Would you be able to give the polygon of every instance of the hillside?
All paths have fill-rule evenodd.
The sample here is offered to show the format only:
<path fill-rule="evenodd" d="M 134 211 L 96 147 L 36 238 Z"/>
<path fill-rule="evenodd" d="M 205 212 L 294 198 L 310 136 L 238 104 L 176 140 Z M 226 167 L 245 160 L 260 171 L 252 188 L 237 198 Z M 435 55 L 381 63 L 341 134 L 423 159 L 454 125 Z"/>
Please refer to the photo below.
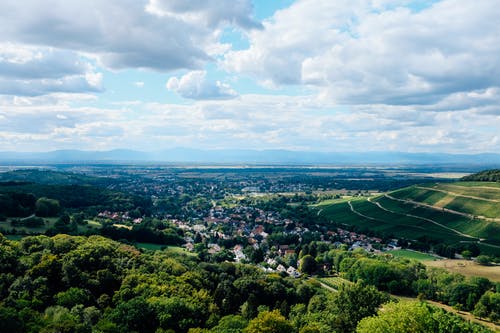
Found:
<path fill-rule="evenodd" d="M 481 171 L 481 172 L 466 176 L 462 178 L 462 181 L 477 181 L 484 182 L 482 181 L 491 182 L 500 182 L 500 169 L 492 169 L 494 170 L 489 170 Z"/>
<path fill-rule="evenodd" d="M 351 225 L 365 232 L 370 232 L 385 236 L 391 236 L 433 244 L 443 243 L 448 245 L 457 244 L 478 243 L 486 252 L 500 254 L 500 196 L 500 184 L 491 182 L 456 182 L 454 183 L 437 183 L 416 185 L 404 188 L 371 198 L 348 198 L 332 203 L 318 204 L 318 214 L 336 223 Z"/>

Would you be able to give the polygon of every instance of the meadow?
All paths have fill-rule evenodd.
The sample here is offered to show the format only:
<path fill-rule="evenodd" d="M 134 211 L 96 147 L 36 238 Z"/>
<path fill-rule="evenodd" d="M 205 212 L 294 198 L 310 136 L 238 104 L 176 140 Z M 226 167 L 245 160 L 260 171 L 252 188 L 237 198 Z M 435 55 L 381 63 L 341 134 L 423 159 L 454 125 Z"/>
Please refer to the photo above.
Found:
<path fill-rule="evenodd" d="M 478 276 L 487 278 L 494 282 L 500 282 L 500 266 L 486 266 L 480 265 L 470 260 L 446 259 L 442 259 L 444 260 L 428 261 L 422 262 L 429 267 L 433 267 L 442 268 L 454 273 L 458 273 L 468 277 L 473 277 Z"/>
<path fill-rule="evenodd" d="M 400 249 L 402 250 L 394 250 L 387 252 L 395 257 L 415 260 L 423 262 L 426 261 L 434 261 L 438 259 L 438 258 L 432 255 L 416 251 L 410 250 Z"/>

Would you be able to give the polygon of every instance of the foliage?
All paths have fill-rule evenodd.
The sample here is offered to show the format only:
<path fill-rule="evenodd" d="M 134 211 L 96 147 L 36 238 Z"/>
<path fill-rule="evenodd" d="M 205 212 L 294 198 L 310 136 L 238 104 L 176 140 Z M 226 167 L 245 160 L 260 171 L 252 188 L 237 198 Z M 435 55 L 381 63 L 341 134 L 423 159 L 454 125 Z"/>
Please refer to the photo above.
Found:
<path fill-rule="evenodd" d="M 225 263 L 200 263 L 197 258 L 170 251 L 141 252 L 134 247 L 122 244 L 100 236 L 80 237 L 57 235 L 53 237 L 41 236 L 24 237 L 21 241 L 10 241 L 0 235 L 0 323 L 2 331 L 23 332 L 89 332 L 93 330 L 103 332 L 146 332 L 167 331 L 186 332 L 192 328 L 212 328 L 213 332 L 241 332 L 248 324 L 247 319 L 237 315 L 240 308 L 247 308 L 248 319 L 252 320 L 261 308 L 269 309 L 271 315 L 260 318 L 272 326 L 277 309 L 286 314 L 289 308 L 299 301 L 307 303 L 312 295 L 322 291 L 305 281 L 265 274 L 254 266 Z"/>
<path fill-rule="evenodd" d="M 292 332 L 293 328 L 286 318 L 280 314 L 278 310 L 272 311 L 265 311 L 260 313 L 257 317 L 250 321 L 247 327 L 243 332 L 246 333 L 287 333 Z"/>
<path fill-rule="evenodd" d="M 357 333 L 423 333 L 434 332 L 438 333 L 459 332 L 489 332 L 489 330 L 479 325 L 464 321 L 456 315 L 445 312 L 443 310 L 422 302 L 403 302 L 399 303 L 390 303 L 383 306 L 376 316 L 371 317 L 367 317 L 361 320 L 357 327 Z"/>
<path fill-rule="evenodd" d="M 461 179 L 463 181 L 483 181 L 496 182 L 500 182 L 500 169 L 493 169 L 491 170 L 487 170 L 483 171 L 470 175 L 466 176 Z"/>

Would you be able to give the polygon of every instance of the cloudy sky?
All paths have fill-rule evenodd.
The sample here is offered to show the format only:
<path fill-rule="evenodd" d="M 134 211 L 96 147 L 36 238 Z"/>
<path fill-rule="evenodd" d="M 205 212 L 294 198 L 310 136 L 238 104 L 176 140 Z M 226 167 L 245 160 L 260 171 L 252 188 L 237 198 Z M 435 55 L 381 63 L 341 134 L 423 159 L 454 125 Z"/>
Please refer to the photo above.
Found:
<path fill-rule="evenodd" d="M 255 149 L 282 149 L 316 151 L 387 151 L 471 153 L 500 151 L 500 0 L 419 0 L 133 0 L 1 0 L 0 5 L 0 151 L 48 151 L 58 149 L 103 150 L 125 148 L 149 151 L 177 147 L 208 149 L 234 148 Z"/>

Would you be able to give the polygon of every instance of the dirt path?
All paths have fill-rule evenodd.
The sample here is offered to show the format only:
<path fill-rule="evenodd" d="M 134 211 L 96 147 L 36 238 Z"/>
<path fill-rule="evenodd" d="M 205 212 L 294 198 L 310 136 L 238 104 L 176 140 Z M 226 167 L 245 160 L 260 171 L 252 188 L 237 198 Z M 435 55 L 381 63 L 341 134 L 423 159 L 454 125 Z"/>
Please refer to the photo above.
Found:
<path fill-rule="evenodd" d="M 383 222 L 385 223 L 384 221 L 368 216 L 361 213 L 355 210 L 353 206 L 352 205 L 351 201 L 348 201 L 348 205 L 349 205 L 351 211 L 355 214 L 364 218 L 375 221 Z"/>
<path fill-rule="evenodd" d="M 359 216 L 360 216 L 367 219 L 384 223 L 388 223 L 386 221 L 368 216 L 361 213 L 355 210 L 350 201 L 348 201 L 349 206 L 351 211 Z M 423 229 L 421 230 L 426 230 L 426 228 L 419 226 L 411 226 L 414 228 Z M 370 201 L 372 204 L 374 203 Z M 391 211 L 386 210 L 389 212 Z"/>
<path fill-rule="evenodd" d="M 336 292 L 335 293 L 339 291 L 329 286 L 318 280 L 315 281 L 318 281 L 321 286 L 322 287 L 332 292 Z"/>
<path fill-rule="evenodd" d="M 383 210 L 394 214 L 401 215 L 418 219 L 428 222 L 432 223 L 438 226 L 453 232 L 461 236 L 465 237 L 479 240 L 479 238 L 466 234 L 463 233 L 459 231 L 446 226 L 436 221 L 426 218 L 410 214 L 397 212 L 395 211 L 390 210 L 382 206 L 379 202 L 375 202 L 371 201 L 371 198 L 368 198 L 368 201 Z"/>
<path fill-rule="evenodd" d="M 489 199 L 475 196 L 467 195 L 462 194 L 445 190 L 440 189 L 432 187 L 415 186 L 416 188 L 421 189 L 439 192 L 447 194 L 458 197 L 462 197 L 472 199 L 478 200 L 491 202 L 500 203 L 500 200 L 493 199 Z"/>

